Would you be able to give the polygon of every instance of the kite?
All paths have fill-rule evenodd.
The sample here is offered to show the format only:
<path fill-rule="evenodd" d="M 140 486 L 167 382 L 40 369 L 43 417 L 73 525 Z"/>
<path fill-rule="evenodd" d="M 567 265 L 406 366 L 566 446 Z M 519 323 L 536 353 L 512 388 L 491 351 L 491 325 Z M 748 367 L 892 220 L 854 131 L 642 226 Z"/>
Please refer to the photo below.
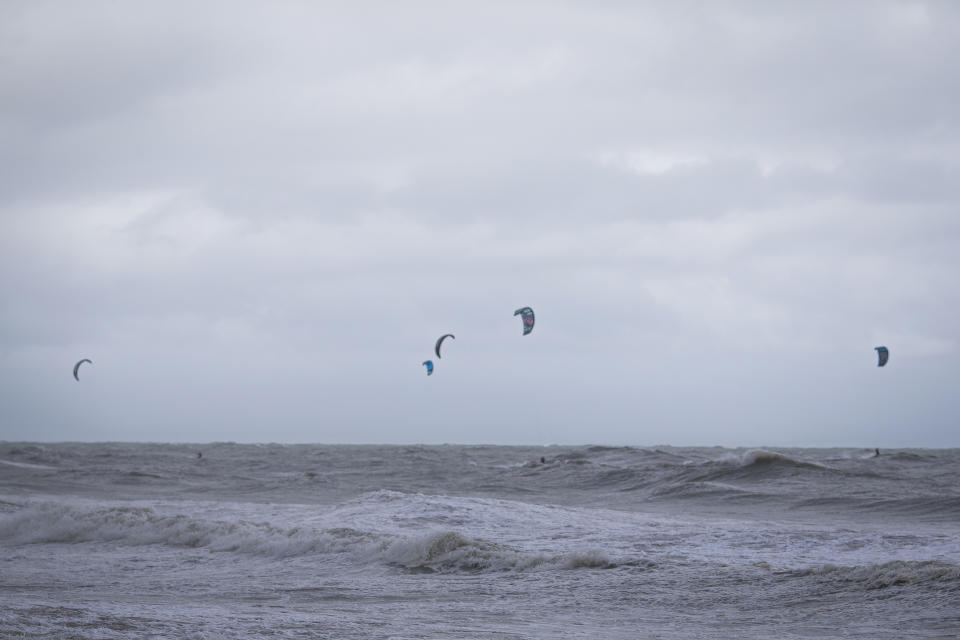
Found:
<path fill-rule="evenodd" d="M 92 364 L 91 360 L 85 358 L 77 362 L 74 366 L 73 371 L 73 375 L 76 380 L 79 381 L 78 372 L 80 367 L 84 362 Z"/>
<path fill-rule="evenodd" d="M 529 307 L 523 307 L 516 310 L 513 315 L 521 315 L 523 326 L 523 336 L 531 333 L 534 327 L 535 321 L 534 311 Z"/>
<path fill-rule="evenodd" d="M 887 362 L 889 358 L 889 350 L 884 346 L 879 346 L 874 348 L 876 349 L 878 356 L 878 367 L 883 367 Z"/>
<path fill-rule="evenodd" d="M 435 347 L 435 353 L 438 358 L 441 358 L 440 350 L 442 342 L 448 337 L 456 339 L 453 334 L 445 334 L 439 338 L 436 342 Z"/>

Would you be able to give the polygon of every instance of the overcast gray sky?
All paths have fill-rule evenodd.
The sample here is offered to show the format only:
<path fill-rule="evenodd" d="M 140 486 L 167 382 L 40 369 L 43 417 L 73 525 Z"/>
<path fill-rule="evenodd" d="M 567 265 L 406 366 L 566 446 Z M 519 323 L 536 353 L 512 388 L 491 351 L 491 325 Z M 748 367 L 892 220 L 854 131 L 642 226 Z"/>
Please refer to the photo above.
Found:
<path fill-rule="evenodd" d="M 960 308 L 960 4 L 949 2 L 93 2 L 0 1 L 0 440 L 587 443 L 651 445 L 959 446 Z M 525 338 L 513 310 L 529 304 L 537 313 L 537 329 Z M 450 331 L 442 361 L 432 356 L 434 340 Z M 874 346 L 890 347 L 890 364 L 879 370 Z M 83 356 L 93 360 L 74 382 L 71 366 Z M 429 379 L 420 363 L 430 357 L 438 367 Z"/>

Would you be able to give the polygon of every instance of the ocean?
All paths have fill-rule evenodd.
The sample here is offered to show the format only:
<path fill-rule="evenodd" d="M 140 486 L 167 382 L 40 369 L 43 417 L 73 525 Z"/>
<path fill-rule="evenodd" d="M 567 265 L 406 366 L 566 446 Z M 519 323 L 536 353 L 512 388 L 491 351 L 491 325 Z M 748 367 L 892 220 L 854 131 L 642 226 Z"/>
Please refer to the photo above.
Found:
<path fill-rule="evenodd" d="M 960 638 L 960 450 L 897 450 L 821 449 L 644 448 L 588 446 L 357 446 L 249 444 L 0 443 L 0 638 L 151 638 L 512 639 L 539 638 Z"/>

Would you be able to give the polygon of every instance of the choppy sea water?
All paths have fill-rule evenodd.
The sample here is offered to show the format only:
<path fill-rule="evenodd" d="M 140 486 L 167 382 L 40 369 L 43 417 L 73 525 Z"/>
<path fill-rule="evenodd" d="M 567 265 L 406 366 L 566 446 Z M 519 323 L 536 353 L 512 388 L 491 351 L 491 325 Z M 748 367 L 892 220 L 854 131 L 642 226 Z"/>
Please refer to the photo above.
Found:
<path fill-rule="evenodd" d="M 960 638 L 960 450 L 874 451 L 845 449 L 738 450 L 718 448 L 633 448 L 579 447 L 70 444 L 0 443 L 0 638 L 911 638 Z"/>

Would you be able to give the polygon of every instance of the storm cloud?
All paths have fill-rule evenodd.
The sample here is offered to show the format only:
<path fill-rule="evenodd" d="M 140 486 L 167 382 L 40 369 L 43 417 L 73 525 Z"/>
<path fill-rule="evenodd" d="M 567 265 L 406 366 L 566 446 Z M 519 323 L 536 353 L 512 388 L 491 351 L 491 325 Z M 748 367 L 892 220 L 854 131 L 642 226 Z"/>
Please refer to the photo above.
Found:
<path fill-rule="evenodd" d="M 955 395 L 960 318 L 960 10 L 953 3 L 892 1 L 869 3 L 618 3 L 6 2 L 0 13 L 0 439 L 209 441 L 603 443 L 733 445 L 956 446 Z M 439 334 L 456 333 L 429 380 L 421 367 Z M 529 304 L 537 311 L 537 330 L 524 338 L 513 310 Z M 82 356 L 94 360 L 77 384 L 70 369 Z M 890 365 L 878 370 L 873 346 L 890 347 Z"/>

